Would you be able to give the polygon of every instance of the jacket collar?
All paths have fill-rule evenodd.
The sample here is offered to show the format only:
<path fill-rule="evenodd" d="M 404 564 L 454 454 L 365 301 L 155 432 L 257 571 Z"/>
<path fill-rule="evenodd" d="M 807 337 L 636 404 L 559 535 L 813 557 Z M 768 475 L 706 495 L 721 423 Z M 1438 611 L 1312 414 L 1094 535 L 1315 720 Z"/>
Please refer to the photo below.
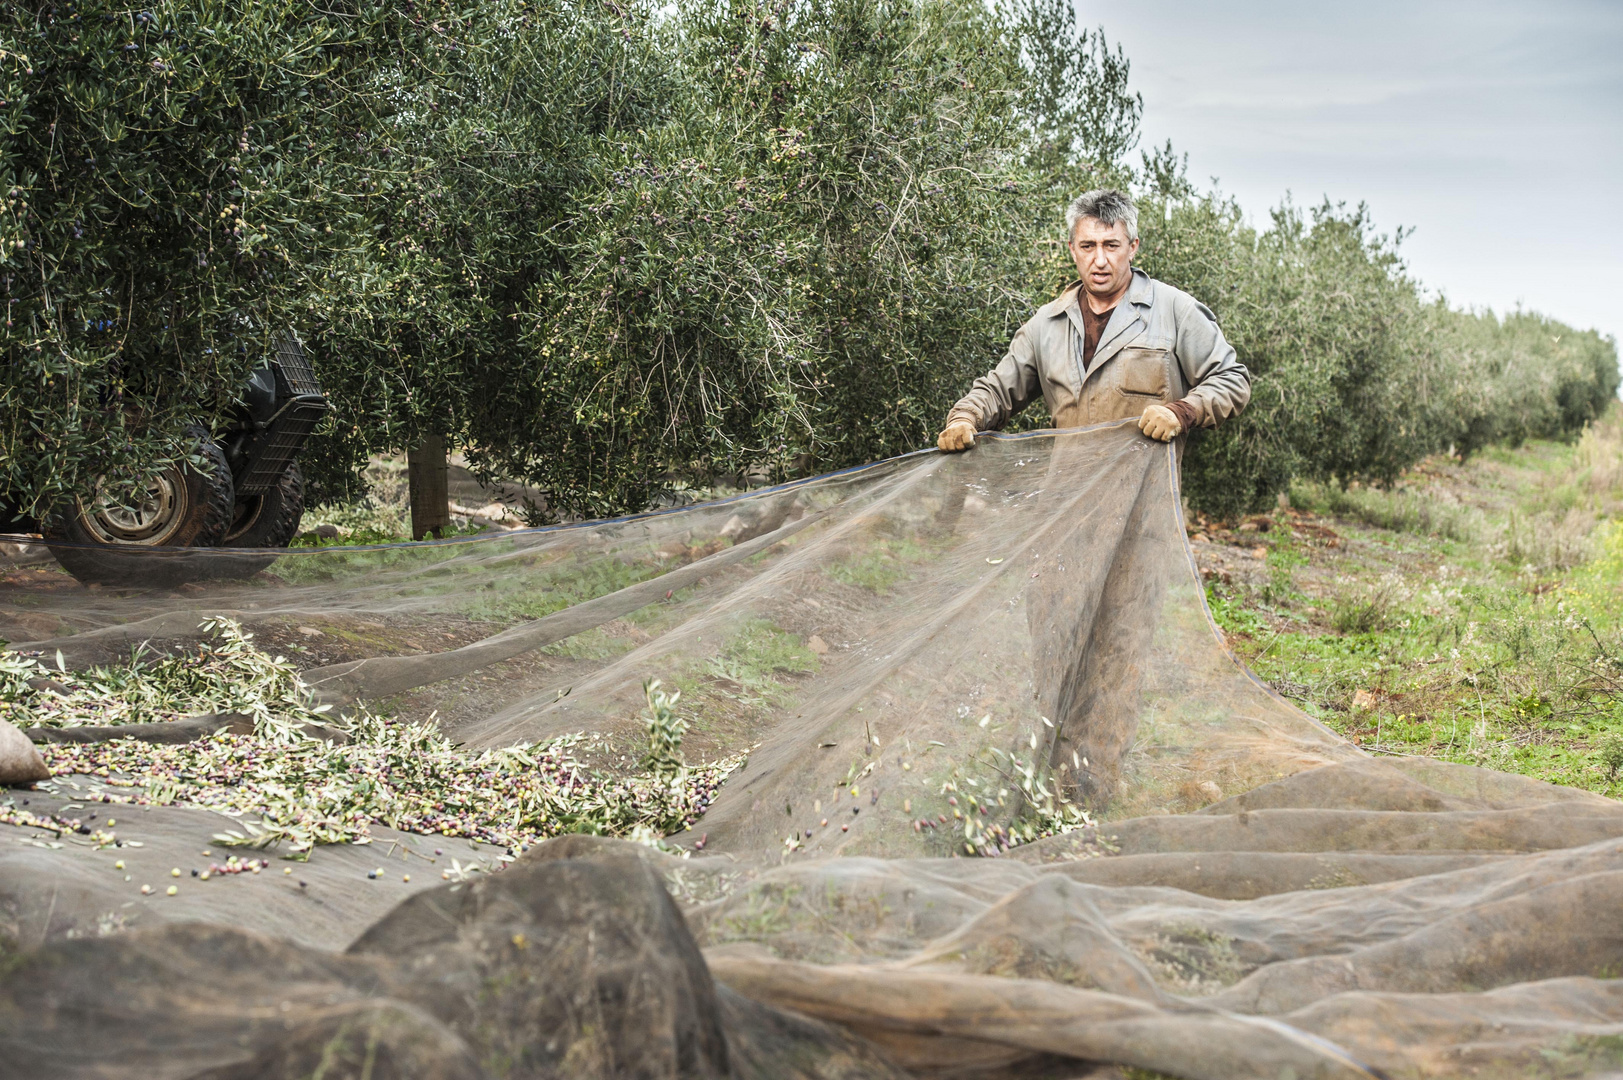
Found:
<path fill-rule="evenodd" d="M 1080 319 L 1080 299 L 1082 292 L 1082 279 L 1076 279 L 1067 284 L 1056 298 L 1041 307 L 1038 314 L 1051 318 L 1063 316 L 1074 310 Z M 1152 306 L 1154 294 L 1154 281 L 1144 271 L 1134 268 L 1127 292 L 1117 307 L 1126 302 L 1141 307 Z"/>

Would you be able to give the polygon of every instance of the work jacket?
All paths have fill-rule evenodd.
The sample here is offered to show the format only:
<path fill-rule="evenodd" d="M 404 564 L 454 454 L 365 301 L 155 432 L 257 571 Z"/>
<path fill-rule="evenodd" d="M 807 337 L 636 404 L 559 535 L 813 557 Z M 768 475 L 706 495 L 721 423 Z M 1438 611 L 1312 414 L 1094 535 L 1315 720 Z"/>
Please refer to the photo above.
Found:
<path fill-rule="evenodd" d="M 1196 426 L 1211 427 L 1240 412 L 1250 400 L 1250 376 L 1221 332 L 1210 309 L 1183 292 L 1134 269 L 1131 284 L 1106 325 L 1089 365 L 1083 365 L 1084 325 L 1079 302 L 1080 282 L 1043 307 L 1016 333 L 1005 357 L 990 373 L 975 380 L 969 392 L 949 411 L 948 423 L 966 419 L 980 430 L 998 430 L 1041 392 L 1056 428 L 1078 427 L 1140 415 L 1148 405 L 1184 400 L 1193 408 Z"/>

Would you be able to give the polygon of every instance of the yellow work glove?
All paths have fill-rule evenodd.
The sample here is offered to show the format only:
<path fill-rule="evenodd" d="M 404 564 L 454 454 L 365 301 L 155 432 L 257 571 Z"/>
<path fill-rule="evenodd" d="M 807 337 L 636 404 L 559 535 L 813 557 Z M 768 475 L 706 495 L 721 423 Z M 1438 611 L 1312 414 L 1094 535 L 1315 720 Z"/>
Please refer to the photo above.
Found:
<path fill-rule="evenodd" d="M 975 445 L 976 429 L 974 425 L 964 420 L 950 422 L 938 437 L 938 448 L 946 452 L 955 452 L 969 449 Z"/>
<path fill-rule="evenodd" d="M 1151 438 L 1164 442 L 1169 441 L 1181 433 L 1182 426 L 1176 414 L 1166 406 L 1157 404 L 1149 406 L 1142 413 L 1138 424 L 1140 431 Z"/>

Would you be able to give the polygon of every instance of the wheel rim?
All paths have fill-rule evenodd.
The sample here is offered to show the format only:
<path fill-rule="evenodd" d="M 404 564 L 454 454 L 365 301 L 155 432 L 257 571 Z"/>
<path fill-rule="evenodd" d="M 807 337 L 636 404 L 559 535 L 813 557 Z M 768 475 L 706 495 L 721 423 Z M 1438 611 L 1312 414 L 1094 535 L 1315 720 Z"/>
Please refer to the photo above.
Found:
<path fill-rule="evenodd" d="M 112 545 L 156 546 L 168 542 L 184 523 L 189 507 L 189 493 L 179 470 L 169 469 L 124 488 L 102 488 L 88 507 L 81 506 L 81 520 L 96 542 Z"/>

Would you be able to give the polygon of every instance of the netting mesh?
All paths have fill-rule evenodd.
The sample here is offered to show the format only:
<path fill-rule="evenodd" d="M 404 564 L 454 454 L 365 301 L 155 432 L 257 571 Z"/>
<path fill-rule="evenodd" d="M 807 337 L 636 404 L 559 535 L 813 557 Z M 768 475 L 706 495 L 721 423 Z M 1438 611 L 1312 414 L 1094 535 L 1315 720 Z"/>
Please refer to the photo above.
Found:
<path fill-rule="evenodd" d="M 1116 1062 L 1188 1077 L 1600 1074 L 1623 1066 L 1622 932 L 1615 917 L 1623 809 L 1607 799 L 1511 776 L 1416 759 L 1370 759 L 1253 679 L 1223 648 L 1183 537 L 1175 452 L 1125 425 L 984 440 L 968 455 L 922 454 L 717 503 L 628 519 L 437 544 L 289 552 L 249 581 L 230 580 L 226 553 L 152 553 L 212 568 L 213 578 L 178 589 L 79 588 L 17 556 L 0 589 L 0 634 L 71 667 L 195 642 L 204 617 L 230 615 L 266 641 L 307 649 L 306 681 L 326 699 L 433 722 L 473 750 L 592 731 L 601 768 L 634 762 L 644 741 L 648 680 L 679 696 L 689 762 L 749 752 L 700 820 L 668 842 L 695 852 L 688 860 L 636 848 L 677 900 L 724 993 L 721 1022 L 744 1059 L 774 1045 L 731 995 L 833 1024 L 828 1061 L 889 1061 L 917 1075 L 1078 1075 L 1076 1062 Z M 12 925 L 36 932 L 41 875 L 77 876 L 63 929 L 112 907 L 65 849 L 10 862 Z M 361 934 L 382 908 L 356 903 L 297 928 L 280 899 L 262 908 L 190 906 L 188 913 L 321 946 Z M 83 965 L 112 963 L 139 933 L 59 948 Z M 561 839 L 520 860 L 603 858 L 601 847 Z M 572 1072 L 552 1059 L 521 1075 L 632 1075 L 599 1062 Z M 45 1053 L 7 1010 L 0 1035 L 26 1056 Z M 153 842 L 192 829 L 179 809 L 152 818 Z M 435 1012 L 494 1074 L 478 1032 Z M 343 867 L 353 849 L 322 849 L 311 866 Z M 147 922 L 171 916 L 143 901 Z"/>

